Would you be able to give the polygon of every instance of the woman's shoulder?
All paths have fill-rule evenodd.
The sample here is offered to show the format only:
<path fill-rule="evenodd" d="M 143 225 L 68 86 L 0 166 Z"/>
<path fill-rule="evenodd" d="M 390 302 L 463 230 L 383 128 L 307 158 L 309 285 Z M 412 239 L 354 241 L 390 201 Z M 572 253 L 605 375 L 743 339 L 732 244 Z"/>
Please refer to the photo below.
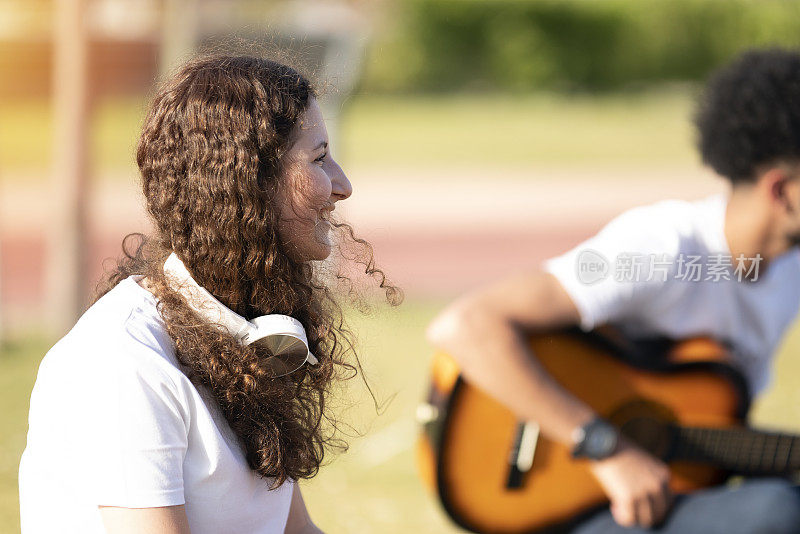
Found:
<path fill-rule="evenodd" d="M 40 367 L 39 375 L 48 372 L 56 372 L 61 376 L 84 377 L 102 375 L 108 376 L 121 372 L 132 373 L 148 379 L 174 383 L 186 378 L 179 369 L 172 342 L 167 333 L 157 307 L 157 301 L 149 291 L 138 284 L 136 277 L 129 277 L 121 282 L 92 305 L 83 315 L 76 324 L 45 356 Z"/>

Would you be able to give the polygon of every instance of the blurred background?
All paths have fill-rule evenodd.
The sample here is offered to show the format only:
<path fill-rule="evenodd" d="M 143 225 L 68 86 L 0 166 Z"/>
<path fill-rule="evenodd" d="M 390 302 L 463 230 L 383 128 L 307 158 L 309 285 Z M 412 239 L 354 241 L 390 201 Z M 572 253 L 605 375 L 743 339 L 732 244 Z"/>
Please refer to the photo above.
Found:
<path fill-rule="evenodd" d="M 133 152 L 146 105 L 158 79 L 200 49 L 288 50 L 312 67 L 324 84 L 324 104 L 334 151 L 356 191 L 343 211 L 359 232 L 374 244 L 377 262 L 406 293 L 406 302 L 396 310 L 377 304 L 368 315 L 351 312 L 366 372 L 380 399 L 391 400 L 379 416 L 364 388 L 354 384 L 344 411 L 362 437 L 353 437 L 350 452 L 332 459 L 304 489 L 311 515 L 326 532 L 456 532 L 417 476 L 414 463 L 415 407 L 427 388 L 428 347 L 423 336 L 425 325 L 443 305 L 463 292 L 504 275 L 531 268 L 592 234 L 614 215 L 631 206 L 670 197 L 694 199 L 725 188 L 723 183 L 701 167 L 693 146 L 692 109 L 700 84 L 711 70 L 748 46 L 800 45 L 800 4 L 792 1 L 634 0 L 364 0 L 360 1 L 130 0 L 0 0 L 0 532 L 18 532 L 17 467 L 24 446 L 29 395 L 40 359 L 83 309 L 103 268 L 114 264 L 124 234 L 149 229 L 139 196 Z M 754 420 L 765 425 L 800 430 L 800 331 L 793 329 L 780 353 L 775 384 L 755 408 Z"/>

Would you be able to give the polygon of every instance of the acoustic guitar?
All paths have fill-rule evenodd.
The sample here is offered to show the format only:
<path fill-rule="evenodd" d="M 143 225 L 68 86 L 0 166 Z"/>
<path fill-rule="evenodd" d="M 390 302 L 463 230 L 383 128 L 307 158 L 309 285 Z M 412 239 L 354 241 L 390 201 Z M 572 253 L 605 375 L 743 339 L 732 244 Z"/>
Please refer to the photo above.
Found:
<path fill-rule="evenodd" d="M 745 378 L 727 362 L 727 350 L 708 339 L 695 339 L 674 343 L 660 342 L 634 346 L 600 334 L 574 330 L 533 336 L 530 347 L 544 368 L 561 384 L 618 427 L 624 435 L 669 464 L 671 471 L 671 489 L 678 494 L 722 483 L 730 474 L 786 476 L 800 470 L 800 436 L 754 430 L 744 426 L 750 400 Z M 511 411 L 463 379 L 454 360 L 442 352 L 434 356 L 429 397 L 416 414 L 423 427 L 416 453 L 422 477 L 437 494 L 447 514 L 460 526 L 473 532 L 515 534 L 561 531 L 578 518 L 608 503 L 604 492 L 589 470 L 588 460 L 573 459 L 568 448 L 541 435 L 536 421 L 519 421 Z"/>

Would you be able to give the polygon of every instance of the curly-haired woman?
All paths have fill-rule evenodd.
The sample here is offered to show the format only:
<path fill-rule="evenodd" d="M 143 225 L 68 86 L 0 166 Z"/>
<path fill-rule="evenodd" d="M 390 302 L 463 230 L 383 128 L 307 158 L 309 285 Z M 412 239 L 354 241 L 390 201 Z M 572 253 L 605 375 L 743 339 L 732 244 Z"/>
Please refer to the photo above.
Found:
<path fill-rule="evenodd" d="M 154 234 L 142 240 L 101 286 L 100 296 L 74 328 L 49 351 L 41 364 L 31 400 L 27 447 L 20 463 L 21 522 L 23 533 L 236 533 L 319 532 L 310 520 L 296 481 L 316 474 L 326 449 L 343 446 L 324 401 L 335 382 L 353 375 L 358 363 L 347 363 L 346 355 L 353 350 L 340 308 L 318 269 L 333 247 L 328 234 L 344 227 L 344 235 L 367 246 L 366 273 L 377 276 L 391 301 L 397 293 L 373 265 L 369 245 L 355 238 L 349 226 L 330 221 L 336 202 L 348 198 L 352 187 L 331 153 L 324 121 L 310 82 L 292 68 L 258 57 L 208 56 L 189 63 L 156 96 L 144 124 L 136 155 L 147 208 L 154 222 Z"/>

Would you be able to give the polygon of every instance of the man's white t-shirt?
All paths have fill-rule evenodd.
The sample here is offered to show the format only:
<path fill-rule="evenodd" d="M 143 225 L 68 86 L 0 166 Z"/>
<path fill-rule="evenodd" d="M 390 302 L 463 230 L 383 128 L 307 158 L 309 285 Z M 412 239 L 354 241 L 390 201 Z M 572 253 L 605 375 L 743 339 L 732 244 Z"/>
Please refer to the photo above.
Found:
<path fill-rule="evenodd" d="M 257 534 L 282 533 L 287 521 L 294 483 L 290 481 L 273 490 L 268 489 L 273 480 L 262 478 L 249 468 L 237 439 L 205 388 L 198 389 L 181 371 L 152 294 L 131 277 L 124 280 L 92 306 L 69 333 L 48 352 L 41 363 L 31 398 L 27 444 L 18 470 L 22 534 L 97 534 L 105 532 L 98 510 L 99 505 L 133 508 L 158 507 L 184 504 L 192 534 Z"/>
<path fill-rule="evenodd" d="M 795 247 L 766 266 L 758 260 L 749 262 L 751 271 L 748 279 L 748 262 L 732 256 L 724 234 L 727 195 L 716 195 L 696 202 L 671 200 L 629 210 L 615 218 L 596 235 L 561 256 L 548 260 L 543 267 L 559 280 L 577 307 L 584 331 L 603 324 L 613 324 L 632 339 L 666 336 L 675 339 L 697 336 L 709 336 L 731 347 L 733 362 L 743 371 L 753 393 L 763 390 L 770 380 L 771 359 L 784 333 L 794 320 L 800 304 L 800 253 Z"/>

